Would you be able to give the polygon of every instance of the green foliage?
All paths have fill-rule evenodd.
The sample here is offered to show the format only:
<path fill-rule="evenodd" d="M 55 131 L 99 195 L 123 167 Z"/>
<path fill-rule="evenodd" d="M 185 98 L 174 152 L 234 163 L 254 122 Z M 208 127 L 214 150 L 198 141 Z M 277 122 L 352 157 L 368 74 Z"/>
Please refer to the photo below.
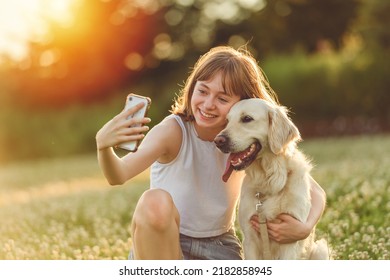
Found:
<path fill-rule="evenodd" d="M 123 110 L 127 93 L 114 95 L 112 98 L 91 104 L 76 104 L 72 106 L 63 108 L 29 109 L 16 107 L 11 104 L 0 111 L 0 164 L 7 162 L 30 158 L 39 158 L 63 156 L 73 154 L 84 154 L 92 152 L 96 149 L 95 136 L 99 129 L 107 122 Z M 149 115 L 152 119 L 151 127 L 163 118 L 164 115 L 168 114 L 168 109 L 167 102 L 171 102 L 169 98 L 165 96 L 151 100 L 153 101 Z M 133 91 L 139 94 L 148 95 L 151 93 L 151 87 L 137 87 Z"/>
<path fill-rule="evenodd" d="M 283 105 L 292 108 L 293 112 L 306 115 L 312 118 L 326 115 L 330 115 L 329 108 L 332 99 L 328 96 L 332 94 L 330 79 L 330 70 L 325 59 L 321 57 L 316 58 L 297 53 L 297 54 L 288 57 L 284 56 L 279 56 L 271 57 L 263 63 L 263 68 L 269 80 L 271 85 L 277 93 L 280 101 Z M 320 100 L 326 100 L 326 102 L 319 103 Z"/>
<path fill-rule="evenodd" d="M 0 255 L 0 259 L 126 259 L 131 243 L 129 227 L 133 211 L 140 195 L 149 186 L 147 172 L 120 187 L 109 187 L 98 167 L 96 155 L 90 155 L 10 164 L 0 168 Z M 301 148 L 312 160 L 315 167 L 312 174 L 315 179 L 326 191 L 328 204 L 323 216 L 317 226 L 317 236 L 326 238 L 332 247 L 332 253 L 335 259 L 363 259 L 367 260 L 390 259 L 390 176 L 389 171 L 390 135 L 369 137 L 353 137 L 337 139 L 322 139 L 307 141 L 300 144 Z"/>
<path fill-rule="evenodd" d="M 358 0 L 346 0 L 342 1 L 336 0 L 318 1 L 266 0 L 266 5 L 260 12 L 254 13 L 249 17 L 248 22 L 244 22 L 245 28 L 238 29 L 237 34 L 250 41 L 258 52 L 263 55 L 267 55 L 273 53 L 286 53 L 294 51 L 298 48 L 303 50 L 308 53 L 313 53 L 319 50 L 321 45 L 324 41 L 329 43 L 336 49 L 341 49 L 343 38 L 349 31 L 354 20 L 357 16 L 358 7 L 360 6 Z"/>
<path fill-rule="evenodd" d="M 292 109 L 299 120 L 305 119 L 330 120 L 340 116 L 347 117 L 373 117 L 385 119 L 389 117 L 385 103 L 390 104 L 390 98 L 387 93 L 390 88 L 390 84 L 387 75 L 390 71 L 389 60 L 389 53 L 383 52 L 378 53 L 345 51 L 337 53 L 320 54 L 309 56 L 298 53 L 291 56 L 274 56 L 264 61 L 263 66 L 272 86 L 278 94 L 282 104 Z"/>
<path fill-rule="evenodd" d="M 365 44 L 369 49 L 374 48 L 378 48 L 386 50 L 389 50 L 390 46 L 390 32 L 388 27 L 390 24 L 390 20 L 389 16 L 390 10 L 390 1 L 376 0 L 366 1 L 360 0 L 361 4 L 359 8 L 359 19 L 355 22 L 354 27 L 355 32 L 361 35 L 362 38 L 365 42 Z"/>
<path fill-rule="evenodd" d="M 338 118 L 368 118 L 381 119 L 388 123 L 390 117 L 386 106 L 390 103 L 390 95 L 387 94 L 390 88 L 390 81 L 387 76 L 390 71 L 389 52 L 362 52 L 355 49 L 347 49 L 342 52 L 336 53 L 332 52 L 308 56 L 302 53 L 285 56 L 272 56 L 260 63 L 272 86 L 277 93 L 282 104 L 291 109 L 293 120 L 303 123 L 308 120 L 319 121 L 332 121 Z M 126 93 L 113 93 L 111 98 L 88 104 L 76 104 L 69 107 L 48 109 L 28 109 L 19 107 L 15 104 L 5 99 L 0 113 L 0 163 L 25 158 L 35 158 L 61 156 L 79 153 L 88 153 L 95 150 L 95 134 L 105 123 L 123 109 Z M 167 115 L 174 98 L 179 91 L 179 86 L 185 78 L 186 74 L 183 70 L 179 75 L 175 71 L 167 73 L 161 73 L 154 78 L 147 77 L 130 91 L 152 97 L 152 103 L 151 110 L 149 115 L 152 119 L 151 127 Z M 369 130 L 378 130 L 374 125 Z"/>
<path fill-rule="evenodd" d="M 94 136 L 98 130 L 103 124 L 114 116 L 113 111 L 113 104 L 106 104 L 97 106 L 75 106 L 62 110 L 20 110 L 17 108 L 9 107 L 0 112 L 1 136 L 0 134 L 1 151 L 0 162 L 2 162 L 23 158 L 35 158 L 53 156 L 62 156 L 71 153 L 82 153 L 91 152 L 96 146 L 94 140 Z M 116 109 L 120 110 L 121 106 Z"/>

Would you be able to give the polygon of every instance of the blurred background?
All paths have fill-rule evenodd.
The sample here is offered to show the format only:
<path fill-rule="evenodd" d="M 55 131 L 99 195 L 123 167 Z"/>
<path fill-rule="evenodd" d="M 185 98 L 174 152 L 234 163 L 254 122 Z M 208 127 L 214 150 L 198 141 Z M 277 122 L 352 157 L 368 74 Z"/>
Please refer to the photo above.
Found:
<path fill-rule="evenodd" d="M 95 135 L 100 128 L 123 108 L 126 95 L 130 92 L 152 97 L 151 115 L 154 125 L 168 114 L 171 105 L 197 59 L 212 47 L 219 45 L 229 45 L 236 48 L 245 45 L 252 52 L 267 76 L 281 103 L 291 109 L 293 119 L 300 129 L 304 138 L 384 133 L 389 131 L 390 77 L 390 0 L 127 0 L 0 0 L 0 164 L 29 159 L 62 157 L 77 154 L 92 154 L 95 150 Z"/>

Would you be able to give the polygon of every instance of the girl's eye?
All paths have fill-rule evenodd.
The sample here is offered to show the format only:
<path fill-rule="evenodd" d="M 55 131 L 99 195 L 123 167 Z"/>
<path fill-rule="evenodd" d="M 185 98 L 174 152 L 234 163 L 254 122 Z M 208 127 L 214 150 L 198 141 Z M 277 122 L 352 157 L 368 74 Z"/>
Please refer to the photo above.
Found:
<path fill-rule="evenodd" d="M 220 101 L 224 103 L 227 103 L 229 101 L 223 98 L 219 98 Z"/>

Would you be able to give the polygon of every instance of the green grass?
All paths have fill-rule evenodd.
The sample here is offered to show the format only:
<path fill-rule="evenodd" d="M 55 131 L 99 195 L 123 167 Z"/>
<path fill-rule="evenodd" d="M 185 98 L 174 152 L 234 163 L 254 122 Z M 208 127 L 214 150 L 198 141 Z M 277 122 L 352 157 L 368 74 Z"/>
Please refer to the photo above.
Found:
<path fill-rule="evenodd" d="M 148 186 L 147 171 L 121 187 L 109 187 L 98 167 L 95 155 L 83 156 L 15 163 L 0 167 L 0 259 L 126 259 L 131 242 L 129 226 L 134 208 L 139 196 Z M 315 165 L 313 176 L 326 191 L 328 199 L 328 204 L 324 214 L 317 227 L 317 235 L 327 238 L 332 247 L 332 251 L 335 259 L 390 259 L 390 171 L 390 135 L 386 136 L 356 137 L 336 139 L 322 139 L 306 141 L 299 145 L 312 160 Z"/>
<path fill-rule="evenodd" d="M 317 227 L 318 234 L 326 237 L 333 247 L 333 251 L 335 259 L 390 259 L 390 156 L 390 136 L 376 136 L 374 137 L 362 137 L 308 141 L 302 144 L 302 149 L 311 156 L 316 166 L 313 171 L 313 176 L 326 191 L 328 204 L 323 217 Z"/>
<path fill-rule="evenodd" d="M 147 185 L 147 178 L 145 174 L 141 174 L 131 182 L 119 187 L 111 187 L 107 184 L 98 167 L 95 155 L 14 164 L 0 168 L 0 218 L 1 222 L 0 233 L 0 259 L 126 259 L 131 242 L 129 231 L 129 224 L 135 204 L 138 198 Z"/>

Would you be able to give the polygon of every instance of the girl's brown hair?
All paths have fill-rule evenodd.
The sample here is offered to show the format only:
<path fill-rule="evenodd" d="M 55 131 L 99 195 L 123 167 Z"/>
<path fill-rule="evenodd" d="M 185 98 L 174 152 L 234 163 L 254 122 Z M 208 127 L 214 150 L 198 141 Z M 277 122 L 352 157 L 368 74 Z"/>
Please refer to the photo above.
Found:
<path fill-rule="evenodd" d="M 176 99 L 175 103 L 172 107 L 171 113 L 184 117 L 187 120 L 193 120 L 193 114 L 190 103 L 196 82 L 199 81 L 208 81 L 219 71 L 222 75 L 222 85 L 227 95 L 239 95 L 241 99 L 256 98 L 264 99 L 272 103 L 278 103 L 276 95 L 269 85 L 269 84 L 261 69 L 250 52 L 243 48 L 236 50 L 230 47 L 222 46 L 213 48 L 205 54 L 197 61 L 182 90 L 180 96 Z"/>

